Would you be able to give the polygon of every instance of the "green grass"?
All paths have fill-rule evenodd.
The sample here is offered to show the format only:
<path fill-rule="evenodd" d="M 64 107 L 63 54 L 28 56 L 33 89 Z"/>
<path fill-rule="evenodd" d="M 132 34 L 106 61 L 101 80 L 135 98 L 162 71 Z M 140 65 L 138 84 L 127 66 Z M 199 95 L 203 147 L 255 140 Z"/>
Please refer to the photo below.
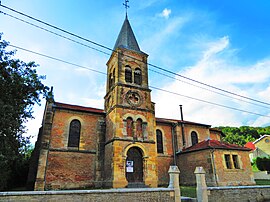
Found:
<path fill-rule="evenodd" d="M 192 197 L 190 198 L 194 198 L 198 197 L 196 195 L 196 187 L 194 186 L 180 186 L 181 192 L 181 196 Z"/>
<path fill-rule="evenodd" d="M 270 180 L 265 180 L 261 179 L 259 180 L 255 180 L 257 186 L 258 185 L 270 185 Z"/>
<path fill-rule="evenodd" d="M 252 166 L 252 171 L 255 172 L 260 170 L 258 169 L 256 164 L 254 163 Z"/>

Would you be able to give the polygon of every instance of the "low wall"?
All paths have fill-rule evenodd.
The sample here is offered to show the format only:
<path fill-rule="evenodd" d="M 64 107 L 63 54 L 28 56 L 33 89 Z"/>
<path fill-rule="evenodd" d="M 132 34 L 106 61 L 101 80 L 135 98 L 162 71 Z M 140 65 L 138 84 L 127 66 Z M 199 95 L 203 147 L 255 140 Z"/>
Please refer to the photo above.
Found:
<path fill-rule="evenodd" d="M 174 193 L 173 189 L 165 188 L 139 188 L 137 189 L 119 189 L 97 190 L 77 190 L 55 191 L 37 191 L 15 192 L 0 192 L 0 201 L 7 201 L 11 202 L 20 201 L 28 202 L 43 201 L 63 201 L 67 202 L 80 201 L 107 202 L 105 201 L 114 202 L 118 202 L 122 201 L 133 202 L 141 201 L 154 202 L 158 201 L 163 202 L 174 202 Z"/>
<path fill-rule="evenodd" d="M 270 201 L 270 186 L 231 186 L 229 187 L 209 187 L 207 188 L 208 194 L 208 201 L 211 202 L 221 201 L 224 202 L 230 202 L 234 201 L 241 202 L 255 201 L 257 202 Z"/>
<path fill-rule="evenodd" d="M 270 174 L 267 173 L 267 171 L 256 171 L 258 172 L 253 172 L 255 181 L 257 179 L 265 179 L 270 180 Z"/>

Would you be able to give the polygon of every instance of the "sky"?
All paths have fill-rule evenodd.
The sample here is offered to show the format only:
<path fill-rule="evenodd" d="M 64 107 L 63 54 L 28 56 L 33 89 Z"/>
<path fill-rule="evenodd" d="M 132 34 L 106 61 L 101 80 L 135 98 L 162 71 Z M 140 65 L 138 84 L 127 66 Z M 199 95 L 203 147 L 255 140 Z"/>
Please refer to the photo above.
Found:
<path fill-rule="evenodd" d="M 260 101 L 256 102 L 223 92 L 159 70 L 149 66 L 149 84 L 152 88 L 152 100 L 156 105 L 156 117 L 180 119 L 179 105 L 183 105 L 184 120 L 218 126 L 270 126 L 270 120 L 270 48 L 270 1 L 266 0 L 255 1 L 247 0 L 227 0 L 222 1 L 204 0 L 129 0 L 128 17 L 141 50 L 149 55 L 148 59 L 149 63 L 189 78 L 233 93 Z M 125 17 L 125 10 L 122 0 L 109 1 L 105 0 L 45 0 L 1 0 L 2 5 L 6 6 L 107 47 L 113 48 Z M 70 38 L 84 44 L 84 46 L 40 29 L 6 15 L 0 12 L 0 30 L 3 34 L 2 38 L 12 45 L 20 47 L 105 73 L 109 55 L 93 50 L 89 46 L 111 54 L 110 51 L 38 23 L 0 6 L 1 11 Z M 47 76 L 43 83 L 54 88 L 54 101 L 103 109 L 106 83 L 106 75 L 75 66 L 56 61 L 21 50 L 17 48 L 16 57 L 26 62 L 35 61 L 39 66 L 37 70 L 38 74 Z M 45 102 L 43 99 L 41 106 L 34 106 L 34 120 L 30 120 L 27 124 L 28 130 L 27 135 L 36 136 L 41 125 Z M 163 89 L 174 93 L 163 92 L 154 88 Z M 259 114 L 264 116 L 251 114 L 246 112 Z"/>

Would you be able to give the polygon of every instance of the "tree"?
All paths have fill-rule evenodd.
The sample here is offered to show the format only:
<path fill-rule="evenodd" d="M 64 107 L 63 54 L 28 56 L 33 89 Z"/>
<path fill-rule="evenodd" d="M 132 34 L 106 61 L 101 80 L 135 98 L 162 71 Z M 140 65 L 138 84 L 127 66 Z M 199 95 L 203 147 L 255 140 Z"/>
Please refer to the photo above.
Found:
<path fill-rule="evenodd" d="M 221 139 L 226 142 L 243 146 L 244 145 L 248 142 L 252 142 L 259 137 L 258 129 L 256 128 L 251 127 L 247 126 L 235 127 L 231 127 L 225 126 L 227 127 L 218 127 L 218 129 L 220 129 L 224 134 L 226 136 Z"/>
<path fill-rule="evenodd" d="M 28 119 L 33 118 L 32 114 L 34 104 L 40 104 L 40 95 L 47 96 L 48 92 L 48 87 L 42 84 L 41 80 L 45 78 L 44 76 L 39 76 L 36 71 L 38 65 L 33 62 L 26 63 L 18 59 L 14 59 L 15 51 L 7 51 L 6 48 L 10 44 L 2 39 L 2 35 L 0 32 L 0 171 L 0 190 L 6 189 L 12 186 L 12 177 L 16 176 L 16 168 L 21 167 L 17 165 L 23 160 L 25 149 L 29 143 L 29 138 L 22 137 L 26 130 L 24 126 Z"/>

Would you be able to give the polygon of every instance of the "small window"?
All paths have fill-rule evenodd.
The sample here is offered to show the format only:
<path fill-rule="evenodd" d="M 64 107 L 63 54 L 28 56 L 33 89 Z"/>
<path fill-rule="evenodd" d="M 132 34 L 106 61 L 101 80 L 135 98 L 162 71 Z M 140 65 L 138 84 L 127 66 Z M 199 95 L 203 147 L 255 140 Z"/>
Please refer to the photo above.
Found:
<path fill-rule="evenodd" d="M 136 134 L 138 138 L 141 137 L 142 137 L 142 119 L 138 118 L 140 119 L 137 119 L 136 124 Z"/>
<path fill-rule="evenodd" d="M 141 85 L 142 81 L 142 79 L 141 70 L 138 68 L 136 68 L 134 74 L 134 83 L 138 85 Z"/>
<path fill-rule="evenodd" d="M 130 66 L 126 66 L 125 69 L 125 81 L 128 83 L 132 83 L 132 70 Z"/>
<path fill-rule="evenodd" d="M 232 169 L 232 166 L 230 156 L 229 154 L 225 154 L 224 157 L 225 157 L 226 167 L 228 169 Z"/>
<path fill-rule="evenodd" d="M 112 86 L 112 73 L 110 73 L 109 76 L 109 88 L 113 87 Z"/>
<path fill-rule="evenodd" d="M 133 119 L 129 117 L 128 117 L 126 121 L 127 123 L 127 128 L 126 126 L 127 132 L 127 136 L 132 137 L 133 135 Z"/>
<path fill-rule="evenodd" d="M 234 168 L 236 169 L 240 169 L 238 157 L 238 155 L 232 155 Z"/>
<path fill-rule="evenodd" d="M 196 132 L 194 131 L 192 131 L 191 136 L 192 146 L 198 143 L 198 136 Z"/>
<path fill-rule="evenodd" d="M 163 153 L 163 141 L 162 132 L 160 130 L 156 130 L 156 134 L 157 144 L 157 152 L 159 153 Z"/>
<path fill-rule="evenodd" d="M 115 82 L 115 69 L 113 70 L 112 79 L 112 84 L 116 83 Z"/>
<path fill-rule="evenodd" d="M 69 132 L 68 147 L 79 147 L 80 138 L 81 124 L 79 120 L 72 120 L 70 124 Z"/>

